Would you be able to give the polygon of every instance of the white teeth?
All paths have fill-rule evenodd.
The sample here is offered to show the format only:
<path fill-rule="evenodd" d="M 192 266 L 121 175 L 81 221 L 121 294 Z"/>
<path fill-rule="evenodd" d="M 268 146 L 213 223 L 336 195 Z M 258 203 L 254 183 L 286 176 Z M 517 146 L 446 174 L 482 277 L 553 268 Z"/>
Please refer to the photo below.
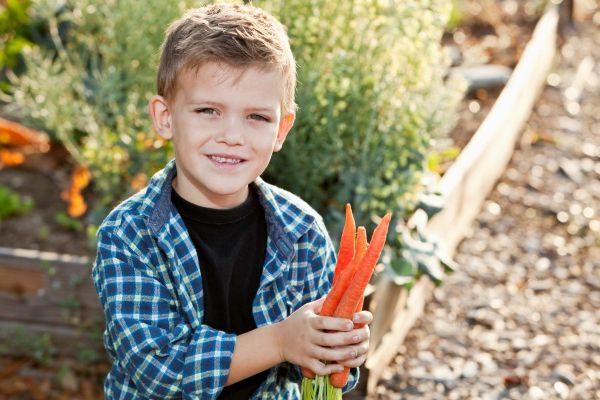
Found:
<path fill-rule="evenodd" d="M 217 162 L 221 163 L 234 164 L 240 163 L 242 161 L 239 159 L 235 159 L 227 158 L 216 156 L 210 156 L 210 158 Z"/>

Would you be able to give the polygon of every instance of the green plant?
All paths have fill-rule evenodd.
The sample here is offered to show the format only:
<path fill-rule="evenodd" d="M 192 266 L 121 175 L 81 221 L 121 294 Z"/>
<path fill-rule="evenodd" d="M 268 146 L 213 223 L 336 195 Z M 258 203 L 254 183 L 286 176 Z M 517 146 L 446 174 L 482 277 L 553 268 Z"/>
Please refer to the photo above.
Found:
<path fill-rule="evenodd" d="M 299 82 L 297 101 L 299 108 L 296 123 L 283 151 L 274 157 L 264 178 L 300 195 L 322 214 L 333 238 L 337 241 L 344 221 L 344 204 L 351 202 L 358 223 L 371 231 L 375 225 L 374 216 L 393 212 L 395 221 L 401 221 L 415 208 L 421 189 L 421 178 L 432 138 L 443 136 L 454 124 L 456 106 L 466 87 L 458 78 L 446 77 L 449 60 L 440 43 L 451 8 L 450 0 L 355 0 L 341 1 L 319 0 L 260 0 L 253 3 L 271 11 L 287 28 L 298 64 Z M 155 66 L 164 28 L 192 2 L 150 0 L 142 7 L 134 0 L 97 2 L 93 0 L 65 0 L 59 9 L 52 0 L 32 0 L 33 15 L 47 22 L 54 46 L 27 49 L 26 73 L 14 78 L 10 95 L 14 109 L 61 141 L 78 163 L 90 169 L 96 194 L 89 222 L 98 223 L 116 203 L 133 192 L 172 156 L 171 147 L 153 134 L 146 112 L 147 100 L 154 91 Z M 401 257 L 402 248 L 397 240 L 390 240 L 393 257 Z"/>
<path fill-rule="evenodd" d="M 445 136 L 456 121 L 455 109 L 464 92 L 465 83 L 457 77 L 447 76 L 449 58 L 441 46 L 441 40 L 451 8 L 450 0 L 412 0 L 404 1 L 358 0 L 350 1 L 304 0 L 264 1 L 254 2 L 271 10 L 287 26 L 293 50 L 298 62 L 299 84 L 297 99 L 299 110 L 296 123 L 282 152 L 275 155 L 266 174 L 269 180 L 300 195 L 322 214 L 333 238 L 337 240 L 343 224 L 344 203 L 351 202 L 358 225 L 374 229 L 374 216 L 393 211 L 395 221 L 402 221 L 416 206 L 421 189 L 421 180 L 432 138 Z M 401 257 L 402 248 L 399 242 L 390 240 L 393 259 Z"/>
<path fill-rule="evenodd" d="M 4 328 L 0 330 L 0 354 L 23 354 L 44 365 L 48 365 L 51 363 L 56 350 L 51 337 L 49 333 L 33 333 L 29 331 L 22 325 L 19 325 L 14 328 Z"/>
<path fill-rule="evenodd" d="M 10 86 L 7 80 L 7 75 L 12 74 L 18 74 L 22 72 L 24 68 L 23 52 L 28 48 L 40 45 L 45 46 L 49 45 L 45 21 L 36 17 L 31 11 L 31 0 L 5 0 L 0 3 L 0 91 L 7 91 Z"/>
<path fill-rule="evenodd" d="M 54 218 L 56 222 L 64 228 L 76 232 L 82 232 L 84 228 L 83 222 L 75 218 L 70 217 L 66 212 L 63 211 L 56 213 Z"/>
<path fill-rule="evenodd" d="M 29 26 L 31 22 L 30 17 L 27 12 L 30 4 L 30 0 L 8 0 L 0 4 L 0 89 L 7 90 L 6 82 L 3 82 L 3 71 L 8 68 L 14 69 L 19 64 L 21 51 L 25 48 L 32 45 L 30 39 Z"/>
<path fill-rule="evenodd" d="M 94 0 L 67 0 L 59 8 L 53 0 L 31 0 L 31 12 L 36 18 L 47 21 L 53 45 L 25 49 L 26 72 L 11 79 L 10 110 L 48 133 L 63 144 L 77 163 L 90 169 L 98 199 L 91 213 L 92 222 L 99 222 L 106 214 L 107 210 L 119 200 L 135 191 L 133 184 L 138 172 L 145 172 L 149 175 L 162 166 L 172 155 L 169 145 L 154 135 L 146 110 L 147 101 L 154 91 L 155 69 L 159 47 L 166 25 L 182 13 L 183 9 L 191 5 L 191 1 L 169 1 L 152 0 L 141 5 L 133 0 L 99 2 Z"/>
<path fill-rule="evenodd" d="M 34 203 L 30 197 L 22 197 L 17 193 L 6 187 L 0 184 L 0 221 L 10 216 L 28 213 L 32 210 Z"/>
<path fill-rule="evenodd" d="M 27 11 L 31 1 L 25 0 L 7 0 L 4 5 L 0 4 L 0 39 L 0 67 L 5 67 L 14 68 L 17 64 L 19 55 L 22 49 L 32 44 L 28 37 L 28 27 L 30 23 L 30 18 Z"/>
<path fill-rule="evenodd" d="M 449 14 L 448 22 L 445 30 L 451 31 L 455 29 L 459 26 L 463 19 L 463 13 L 459 5 L 459 0 L 451 0 L 451 10 Z"/>

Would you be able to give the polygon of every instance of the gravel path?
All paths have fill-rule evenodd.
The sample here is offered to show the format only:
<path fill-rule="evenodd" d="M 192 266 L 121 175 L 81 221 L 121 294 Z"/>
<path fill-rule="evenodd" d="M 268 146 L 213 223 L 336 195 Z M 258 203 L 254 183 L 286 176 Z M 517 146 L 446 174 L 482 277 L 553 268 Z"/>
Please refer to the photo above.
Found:
<path fill-rule="evenodd" d="M 509 167 L 486 203 L 471 232 L 459 248 L 455 258 L 460 266 L 434 294 L 421 319 L 409 334 L 391 367 L 387 368 L 378 388 L 379 399 L 600 399 L 600 238 L 600 8 L 596 8 L 577 34 L 571 34 L 561 47 L 546 88 L 536 106 Z M 577 90 L 577 70 L 585 83 L 581 92 Z"/>

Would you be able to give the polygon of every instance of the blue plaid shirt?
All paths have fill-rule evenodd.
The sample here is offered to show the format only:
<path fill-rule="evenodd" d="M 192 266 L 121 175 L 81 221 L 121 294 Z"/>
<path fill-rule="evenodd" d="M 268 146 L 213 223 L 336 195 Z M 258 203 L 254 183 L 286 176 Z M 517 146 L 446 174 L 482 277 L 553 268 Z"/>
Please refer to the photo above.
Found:
<path fill-rule="evenodd" d="M 171 184 L 176 172 L 174 159 L 154 176 L 146 188 L 117 206 L 102 223 L 98 233 L 98 248 L 92 276 L 106 317 L 104 344 L 113 363 L 105 382 L 106 399 L 213 399 L 218 397 L 226 382 L 236 341 L 236 335 L 217 330 L 203 324 L 203 284 L 196 251 L 182 219 L 171 202 Z M 301 199 L 258 178 L 255 182 L 266 217 L 268 234 L 266 255 L 259 287 L 252 307 L 257 328 L 283 320 L 302 305 L 325 295 L 330 289 L 336 255 L 333 246 L 320 216 Z M 283 363 L 271 369 L 267 378 L 251 399 L 299 399 L 300 368 L 288 363 Z M 351 389 L 358 380 L 358 369 L 353 369 L 345 391 Z"/>

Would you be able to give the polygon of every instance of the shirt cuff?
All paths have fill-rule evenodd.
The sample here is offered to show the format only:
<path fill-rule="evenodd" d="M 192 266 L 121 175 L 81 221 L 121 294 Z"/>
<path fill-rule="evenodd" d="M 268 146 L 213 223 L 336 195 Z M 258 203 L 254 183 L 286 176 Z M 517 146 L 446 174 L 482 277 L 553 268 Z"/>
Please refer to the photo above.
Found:
<path fill-rule="evenodd" d="M 352 368 L 351 367 L 349 376 L 348 381 L 342 390 L 343 393 L 346 393 L 354 389 L 358 383 L 360 374 L 359 372 L 359 368 Z"/>
<path fill-rule="evenodd" d="M 223 389 L 228 378 L 236 340 L 236 335 L 214 329 L 203 324 L 196 332 L 192 338 L 185 361 L 182 387 L 183 399 L 199 399 L 203 400 L 216 399 Z"/>

